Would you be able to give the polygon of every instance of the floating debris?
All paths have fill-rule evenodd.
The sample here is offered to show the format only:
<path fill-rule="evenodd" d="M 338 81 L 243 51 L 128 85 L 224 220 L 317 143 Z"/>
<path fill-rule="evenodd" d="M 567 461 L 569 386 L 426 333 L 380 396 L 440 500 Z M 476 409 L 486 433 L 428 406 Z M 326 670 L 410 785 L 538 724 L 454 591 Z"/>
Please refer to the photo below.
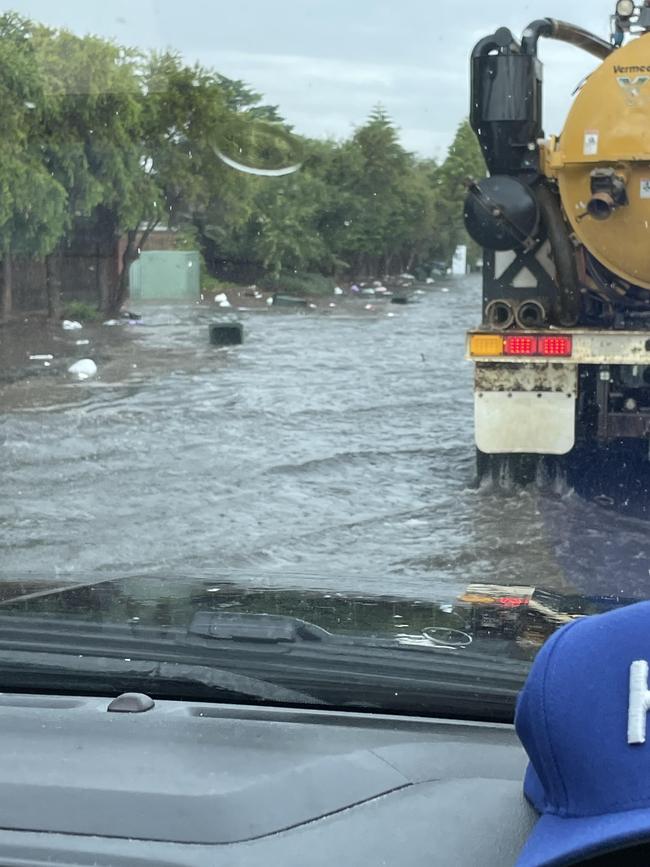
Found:
<path fill-rule="evenodd" d="M 80 380 L 85 380 L 97 374 L 97 367 L 94 361 L 88 358 L 84 358 L 77 361 L 68 368 L 68 373 L 69 373 L 75 376 Z"/>
<path fill-rule="evenodd" d="M 75 330 L 83 329 L 83 325 L 77 321 L 64 319 L 62 322 L 62 326 L 64 330 L 69 330 L 67 331 Z"/>
<path fill-rule="evenodd" d="M 209 339 L 211 344 L 215 346 L 228 346 L 239 345 L 243 343 L 243 323 L 212 323 L 209 327 Z"/>

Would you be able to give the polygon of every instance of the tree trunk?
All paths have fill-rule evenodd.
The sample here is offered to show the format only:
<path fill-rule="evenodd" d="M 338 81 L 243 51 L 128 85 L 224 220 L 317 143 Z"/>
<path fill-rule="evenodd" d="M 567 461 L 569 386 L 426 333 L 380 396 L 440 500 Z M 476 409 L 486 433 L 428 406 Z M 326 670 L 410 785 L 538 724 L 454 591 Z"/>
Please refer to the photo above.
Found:
<path fill-rule="evenodd" d="M 53 320 L 60 317 L 62 305 L 61 300 L 61 282 L 59 278 L 56 260 L 54 256 L 50 255 L 45 258 L 46 280 L 46 287 L 48 318 Z"/>
<path fill-rule="evenodd" d="M 137 230 L 128 230 L 127 235 L 126 246 L 121 257 L 121 269 L 114 284 L 108 292 L 106 314 L 110 317 L 114 317 L 118 315 L 128 295 L 129 289 L 129 273 L 131 264 L 137 260 L 139 254 L 137 240 Z"/>
<path fill-rule="evenodd" d="M 130 266 L 139 259 L 140 253 L 151 233 L 157 225 L 157 221 L 145 228 L 138 240 L 138 230 L 128 230 L 126 246 L 122 255 L 122 268 L 115 286 L 109 294 L 107 313 L 111 318 L 117 316 L 129 295 L 130 283 Z"/>
<path fill-rule="evenodd" d="M 2 262 L 2 294 L 1 305 L 2 319 L 7 320 L 12 313 L 13 305 L 13 286 L 12 263 L 12 258 L 10 250 L 6 248 Z"/>

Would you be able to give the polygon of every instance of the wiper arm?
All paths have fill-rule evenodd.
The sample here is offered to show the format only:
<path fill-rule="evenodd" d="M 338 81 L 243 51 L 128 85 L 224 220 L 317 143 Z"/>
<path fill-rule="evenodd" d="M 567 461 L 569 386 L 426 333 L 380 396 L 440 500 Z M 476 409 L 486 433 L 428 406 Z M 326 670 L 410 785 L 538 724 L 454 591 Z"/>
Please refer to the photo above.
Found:
<path fill-rule="evenodd" d="M 221 640 L 236 640 L 278 643 L 286 642 L 293 643 L 301 641 L 319 641 L 336 640 L 336 636 L 321 627 L 295 617 L 279 615 L 222 612 L 198 611 L 193 618 L 187 633 L 192 635 Z"/>

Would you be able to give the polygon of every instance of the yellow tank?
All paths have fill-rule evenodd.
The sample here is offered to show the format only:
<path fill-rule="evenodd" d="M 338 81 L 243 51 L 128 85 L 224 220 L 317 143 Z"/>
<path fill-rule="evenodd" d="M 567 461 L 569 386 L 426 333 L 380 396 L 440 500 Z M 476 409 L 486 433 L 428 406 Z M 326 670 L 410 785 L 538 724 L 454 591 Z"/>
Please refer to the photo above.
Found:
<path fill-rule="evenodd" d="M 575 235 L 597 260 L 625 281 L 650 290 L 650 32 L 635 39 L 613 53 L 590 75 L 577 95 L 560 138 L 549 140 L 543 153 L 543 169 L 548 176 L 557 178 L 563 207 Z"/>

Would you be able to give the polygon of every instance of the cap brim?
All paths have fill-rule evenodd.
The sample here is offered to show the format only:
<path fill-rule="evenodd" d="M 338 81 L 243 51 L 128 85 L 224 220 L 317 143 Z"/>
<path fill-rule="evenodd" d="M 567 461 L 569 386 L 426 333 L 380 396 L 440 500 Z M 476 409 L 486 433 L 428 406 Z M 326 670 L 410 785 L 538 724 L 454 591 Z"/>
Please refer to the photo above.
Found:
<path fill-rule="evenodd" d="M 650 807 L 584 818 L 563 818 L 547 815 L 541 817 L 530 834 L 515 867 L 563 867 L 587 858 L 650 841 Z"/>

